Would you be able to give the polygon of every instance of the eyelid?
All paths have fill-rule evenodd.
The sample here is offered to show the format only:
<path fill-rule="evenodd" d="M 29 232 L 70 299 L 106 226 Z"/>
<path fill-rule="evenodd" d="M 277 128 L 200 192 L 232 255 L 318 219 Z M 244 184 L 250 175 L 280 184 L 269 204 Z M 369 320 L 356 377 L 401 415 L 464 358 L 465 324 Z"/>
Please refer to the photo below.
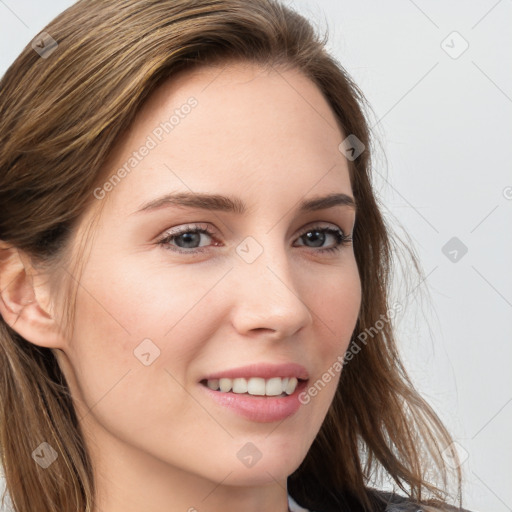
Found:
<path fill-rule="evenodd" d="M 317 228 L 326 229 L 330 228 L 334 229 L 339 230 L 346 236 L 352 236 L 352 233 L 347 233 L 343 228 L 332 222 L 324 221 L 314 221 L 309 223 L 300 230 L 298 236 L 302 236 L 306 232 L 313 228 Z"/>
<path fill-rule="evenodd" d="M 172 235 L 190 230 L 204 229 L 206 231 L 212 232 L 213 230 L 211 226 L 207 223 L 197 222 L 188 223 L 182 224 L 176 227 L 165 230 L 162 236 L 168 235 Z"/>

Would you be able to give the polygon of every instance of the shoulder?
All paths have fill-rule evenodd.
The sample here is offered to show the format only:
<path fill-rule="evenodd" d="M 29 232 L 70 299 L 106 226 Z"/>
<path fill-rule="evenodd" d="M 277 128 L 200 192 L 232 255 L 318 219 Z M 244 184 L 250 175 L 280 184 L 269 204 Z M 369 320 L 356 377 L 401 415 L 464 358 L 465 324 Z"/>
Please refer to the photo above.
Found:
<path fill-rule="evenodd" d="M 397 494 L 383 491 L 372 490 L 371 492 L 382 504 L 382 512 L 472 512 L 468 510 L 449 505 L 435 505 L 423 504 Z"/>
<path fill-rule="evenodd" d="M 448 505 L 436 506 L 419 503 L 408 498 L 394 493 L 372 489 L 368 489 L 368 495 L 372 504 L 370 509 L 374 512 L 471 512 L 469 510 Z M 306 503 L 299 505 L 289 495 L 290 503 L 290 510 L 293 512 L 364 512 L 360 502 L 346 492 L 332 492 L 331 499 L 315 500 L 305 498 Z"/>

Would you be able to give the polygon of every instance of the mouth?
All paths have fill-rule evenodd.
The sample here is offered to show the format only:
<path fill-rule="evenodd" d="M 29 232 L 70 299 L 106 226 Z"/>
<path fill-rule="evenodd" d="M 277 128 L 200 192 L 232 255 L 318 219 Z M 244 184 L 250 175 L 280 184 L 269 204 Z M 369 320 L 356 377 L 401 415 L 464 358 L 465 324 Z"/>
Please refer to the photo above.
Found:
<path fill-rule="evenodd" d="M 226 393 L 256 397 L 272 397 L 277 398 L 292 395 L 299 387 L 302 388 L 307 379 L 303 379 L 294 377 L 272 377 L 267 379 L 260 377 L 251 377 L 227 378 L 227 377 L 208 379 L 204 379 L 200 381 L 201 384 L 213 391 L 217 391 L 221 393 Z"/>
<path fill-rule="evenodd" d="M 292 362 L 288 362 L 279 364 L 262 362 L 235 368 L 220 370 L 204 376 L 199 382 L 199 386 L 208 400 L 212 400 L 221 410 L 241 416 L 250 421 L 265 423 L 281 421 L 295 414 L 299 411 L 302 404 L 298 397 L 306 387 L 310 376 L 308 370 L 302 365 Z"/>

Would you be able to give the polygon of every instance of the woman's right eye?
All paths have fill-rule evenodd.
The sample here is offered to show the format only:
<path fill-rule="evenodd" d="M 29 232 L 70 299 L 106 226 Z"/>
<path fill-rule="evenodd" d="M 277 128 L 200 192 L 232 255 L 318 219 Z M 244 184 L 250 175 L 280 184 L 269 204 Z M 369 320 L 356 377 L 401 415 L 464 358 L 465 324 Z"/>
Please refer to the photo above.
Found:
<path fill-rule="evenodd" d="M 214 233 L 207 227 L 201 227 L 193 225 L 183 227 L 171 232 L 167 232 L 165 236 L 157 242 L 160 245 L 166 249 L 181 253 L 185 253 L 192 254 L 200 252 L 204 252 L 206 246 L 200 246 L 196 247 L 196 243 L 200 243 L 202 235 L 206 235 L 212 238 Z"/>

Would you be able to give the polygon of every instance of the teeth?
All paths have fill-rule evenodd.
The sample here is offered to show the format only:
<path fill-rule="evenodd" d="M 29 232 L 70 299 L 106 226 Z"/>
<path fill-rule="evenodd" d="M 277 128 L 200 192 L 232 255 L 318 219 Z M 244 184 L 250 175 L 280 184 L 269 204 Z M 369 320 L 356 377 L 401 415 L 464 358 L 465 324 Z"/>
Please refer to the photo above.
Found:
<path fill-rule="evenodd" d="M 297 378 L 293 377 L 291 378 L 290 378 L 287 384 L 285 391 L 288 394 L 290 394 L 294 392 L 298 383 L 298 382 Z"/>
<path fill-rule="evenodd" d="M 219 389 L 219 379 L 213 379 L 207 381 L 207 385 L 210 389 L 217 390 Z"/>
<path fill-rule="evenodd" d="M 236 378 L 233 380 L 233 384 L 232 389 L 234 393 L 246 393 L 248 390 L 248 384 L 246 379 L 244 378 Z"/>
<path fill-rule="evenodd" d="M 265 379 L 261 378 L 250 378 L 247 382 L 247 392 L 252 395 L 265 395 L 266 387 L 265 383 Z"/>
<path fill-rule="evenodd" d="M 220 391 L 225 392 L 227 392 L 231 390 L 232 388 L 232 380 L 227 378 L 221 378 L 220 380 L 219 378 L 219 383 Z"/>
<path fill-rule="evenodd" d="M 268 396 L 275 396 L 279 395 L 283 392 L 282 389 L 282 382 L 281 378 L 277 377 L 276 378 L 272 378 L 266 381 L 265 388 L 265 394 Z"/>
<path fill-rule="evenodd" d="M 268 379 L 254 377 L 249 379 L 241 378 L 237 378 L 233 379 L 225 378 L 207 380 L 207 387 L 213 390 L 224 392 L 232 391 L 233 393 L 242 394 L 247 393 L 251 395 L 268 396 L 278 396 L 285 392 L 288 396 L 295 391 L 298 383 L 298 379 L 294 377 L 288 378 L 284 378 L 276 377 Z"/>

